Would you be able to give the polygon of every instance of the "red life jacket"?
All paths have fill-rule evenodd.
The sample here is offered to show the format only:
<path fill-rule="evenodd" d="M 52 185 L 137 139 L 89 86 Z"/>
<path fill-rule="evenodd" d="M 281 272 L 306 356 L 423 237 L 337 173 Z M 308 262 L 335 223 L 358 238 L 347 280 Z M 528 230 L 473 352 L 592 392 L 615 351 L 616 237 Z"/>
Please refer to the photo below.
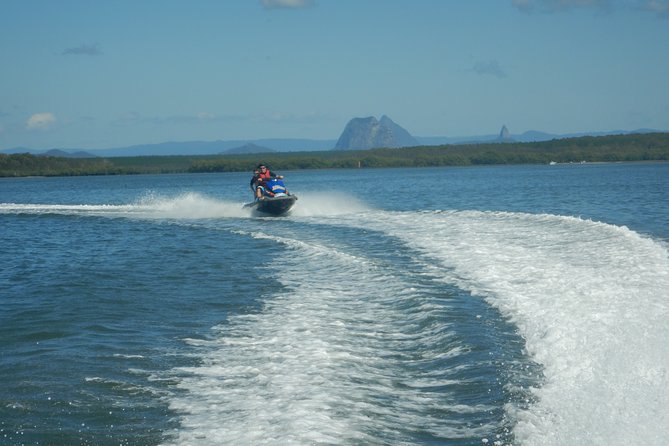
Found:
<path fill-rule="evenodd" d="M 263 193 L 268 196 L 273 197 L 275 194 L 267 187 L 265 182 L 271 179 L 272 177 L 269 169 L 266 169 L 264 173 L 261 171 L 258 172 L 258 186 L 262 187 Z"/>

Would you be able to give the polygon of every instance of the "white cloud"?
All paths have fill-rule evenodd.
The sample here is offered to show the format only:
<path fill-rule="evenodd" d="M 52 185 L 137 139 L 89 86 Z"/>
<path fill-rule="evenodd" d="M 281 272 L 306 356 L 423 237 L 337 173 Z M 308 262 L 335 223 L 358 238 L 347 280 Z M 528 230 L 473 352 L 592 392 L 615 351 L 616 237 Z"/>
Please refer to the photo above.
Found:
<path fill-rule="evenodd" d="M 490 75 L 494 76 L 498 78 L 506 78 L 506 73 L 500 65 L 497 60 L 492 60 L 485 62 L 478 62 L 473 66 L 472 70 L 476 73 L 480 75 Z"/>
<path fill-rule="evenodd" d="M 669 0 L 645 0 L 642 5 L 642 9 L 656 14 L 662 18 L 669 18 Z"/>
<path fill-rule="evenodd" d="M 548 13 L 567 11 L 582 8 L 588 8 L 602 12 L 610 12 L 616 9 L 635 9 L 648 12 L 655 14 L 660 18 L 669 18 L 669 0 L 511 0 L 512 6 L 524 12 L 529 13 L 536 11 Z"/>
<path fill-rule="evenodd" d="M 216 118 L 216 115 L 212 113 L 206 112 L 200 112 L 197 114 L 197 118 L 200 120 L 212 120 Z"/>
<path fill-rule="evenodd" d="M 67 48 L 61 53 L 64 55 L 74 55 L 95 56 L 103 54 L 98 48 L 97 44 L 92 44 L 90 45 L 84 44 L 78 47 Z"/>
<path fill-rule="evenodd" d="M 275 8 L 296 9 L 311 6 L 313 0 L 259 0 L 264 8 L 269 9 Z"/>
<path fill-rule="evenodd" d="M 512 0 L 512 5 L 517 8 L 523 11 L 529 11 L 533 8 L 533 4 L 532 0 Z"/>
<path fill-rule="evenodd" d="M 34 114 L 27 120 L 26 125 L 27 130 L 45 130 L 49 128 L 56 122 L 56 118 L 54 114 L 49 112 L 45 112 L 43 113 L 38 113 Z"/>
<path fill-rule="evenodd" d="M 611 6 L 612 0 L 512 0 L 512 5 L 522 11 L 527 12 L 538 10 L 545 12 L 552 12 L 563 11 L 578 8 L 591 8 L 603 10 L 608 10 Z"/>

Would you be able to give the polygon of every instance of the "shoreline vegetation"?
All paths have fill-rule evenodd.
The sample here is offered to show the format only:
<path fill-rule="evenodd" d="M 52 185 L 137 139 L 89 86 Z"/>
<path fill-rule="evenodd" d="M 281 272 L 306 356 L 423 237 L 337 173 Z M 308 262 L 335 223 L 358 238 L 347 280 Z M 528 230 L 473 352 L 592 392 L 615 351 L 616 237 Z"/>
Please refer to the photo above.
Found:
<path fill-rule="evenodd" d="M 550 164 L 610 162 L 657 161 L 669 161 L 669 132 L 558 139 L 549 141 L 526 143 L 513 142 L 390 148 L 350 151 L 279 152 L 239 155 L 188 155 L 82 158 L 51 157 L 26 154 L 0 154 L 0 177 L 106 175 L 225 172 L 250 172 L 260 160 L 278 171 L 314 169 L 456 166 L 528 164 Z"/>

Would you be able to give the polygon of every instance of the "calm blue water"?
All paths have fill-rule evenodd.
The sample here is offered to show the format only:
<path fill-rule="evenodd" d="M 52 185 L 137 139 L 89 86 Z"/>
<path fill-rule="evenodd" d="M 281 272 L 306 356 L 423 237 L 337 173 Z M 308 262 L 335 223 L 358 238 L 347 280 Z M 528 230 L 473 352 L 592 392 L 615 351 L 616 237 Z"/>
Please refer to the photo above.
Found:
<path fill-rule="evenodd" d="M 246 174 L 0 179 L 0 444 L 129 445 L 312 444 L 584 445 L 665 444 L 669 415 L 669 163 L 282 172 L 289 187 L 300 199 L 289 217 L 265 219 L 240 208 L 251 197 Z"/>

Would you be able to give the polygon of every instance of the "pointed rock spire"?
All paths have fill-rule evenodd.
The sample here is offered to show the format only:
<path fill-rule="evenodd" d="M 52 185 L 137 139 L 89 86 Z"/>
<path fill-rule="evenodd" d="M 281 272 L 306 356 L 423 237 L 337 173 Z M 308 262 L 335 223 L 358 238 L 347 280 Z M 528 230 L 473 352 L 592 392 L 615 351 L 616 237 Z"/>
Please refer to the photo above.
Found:
<path fill-rule="evenodd" d="M 509 131 L 506 126 L 507 125 L 503 125 L 503 126 L 499 134 L 498 140 L 509 140 L 511 139 L 511 135 Z"/>

